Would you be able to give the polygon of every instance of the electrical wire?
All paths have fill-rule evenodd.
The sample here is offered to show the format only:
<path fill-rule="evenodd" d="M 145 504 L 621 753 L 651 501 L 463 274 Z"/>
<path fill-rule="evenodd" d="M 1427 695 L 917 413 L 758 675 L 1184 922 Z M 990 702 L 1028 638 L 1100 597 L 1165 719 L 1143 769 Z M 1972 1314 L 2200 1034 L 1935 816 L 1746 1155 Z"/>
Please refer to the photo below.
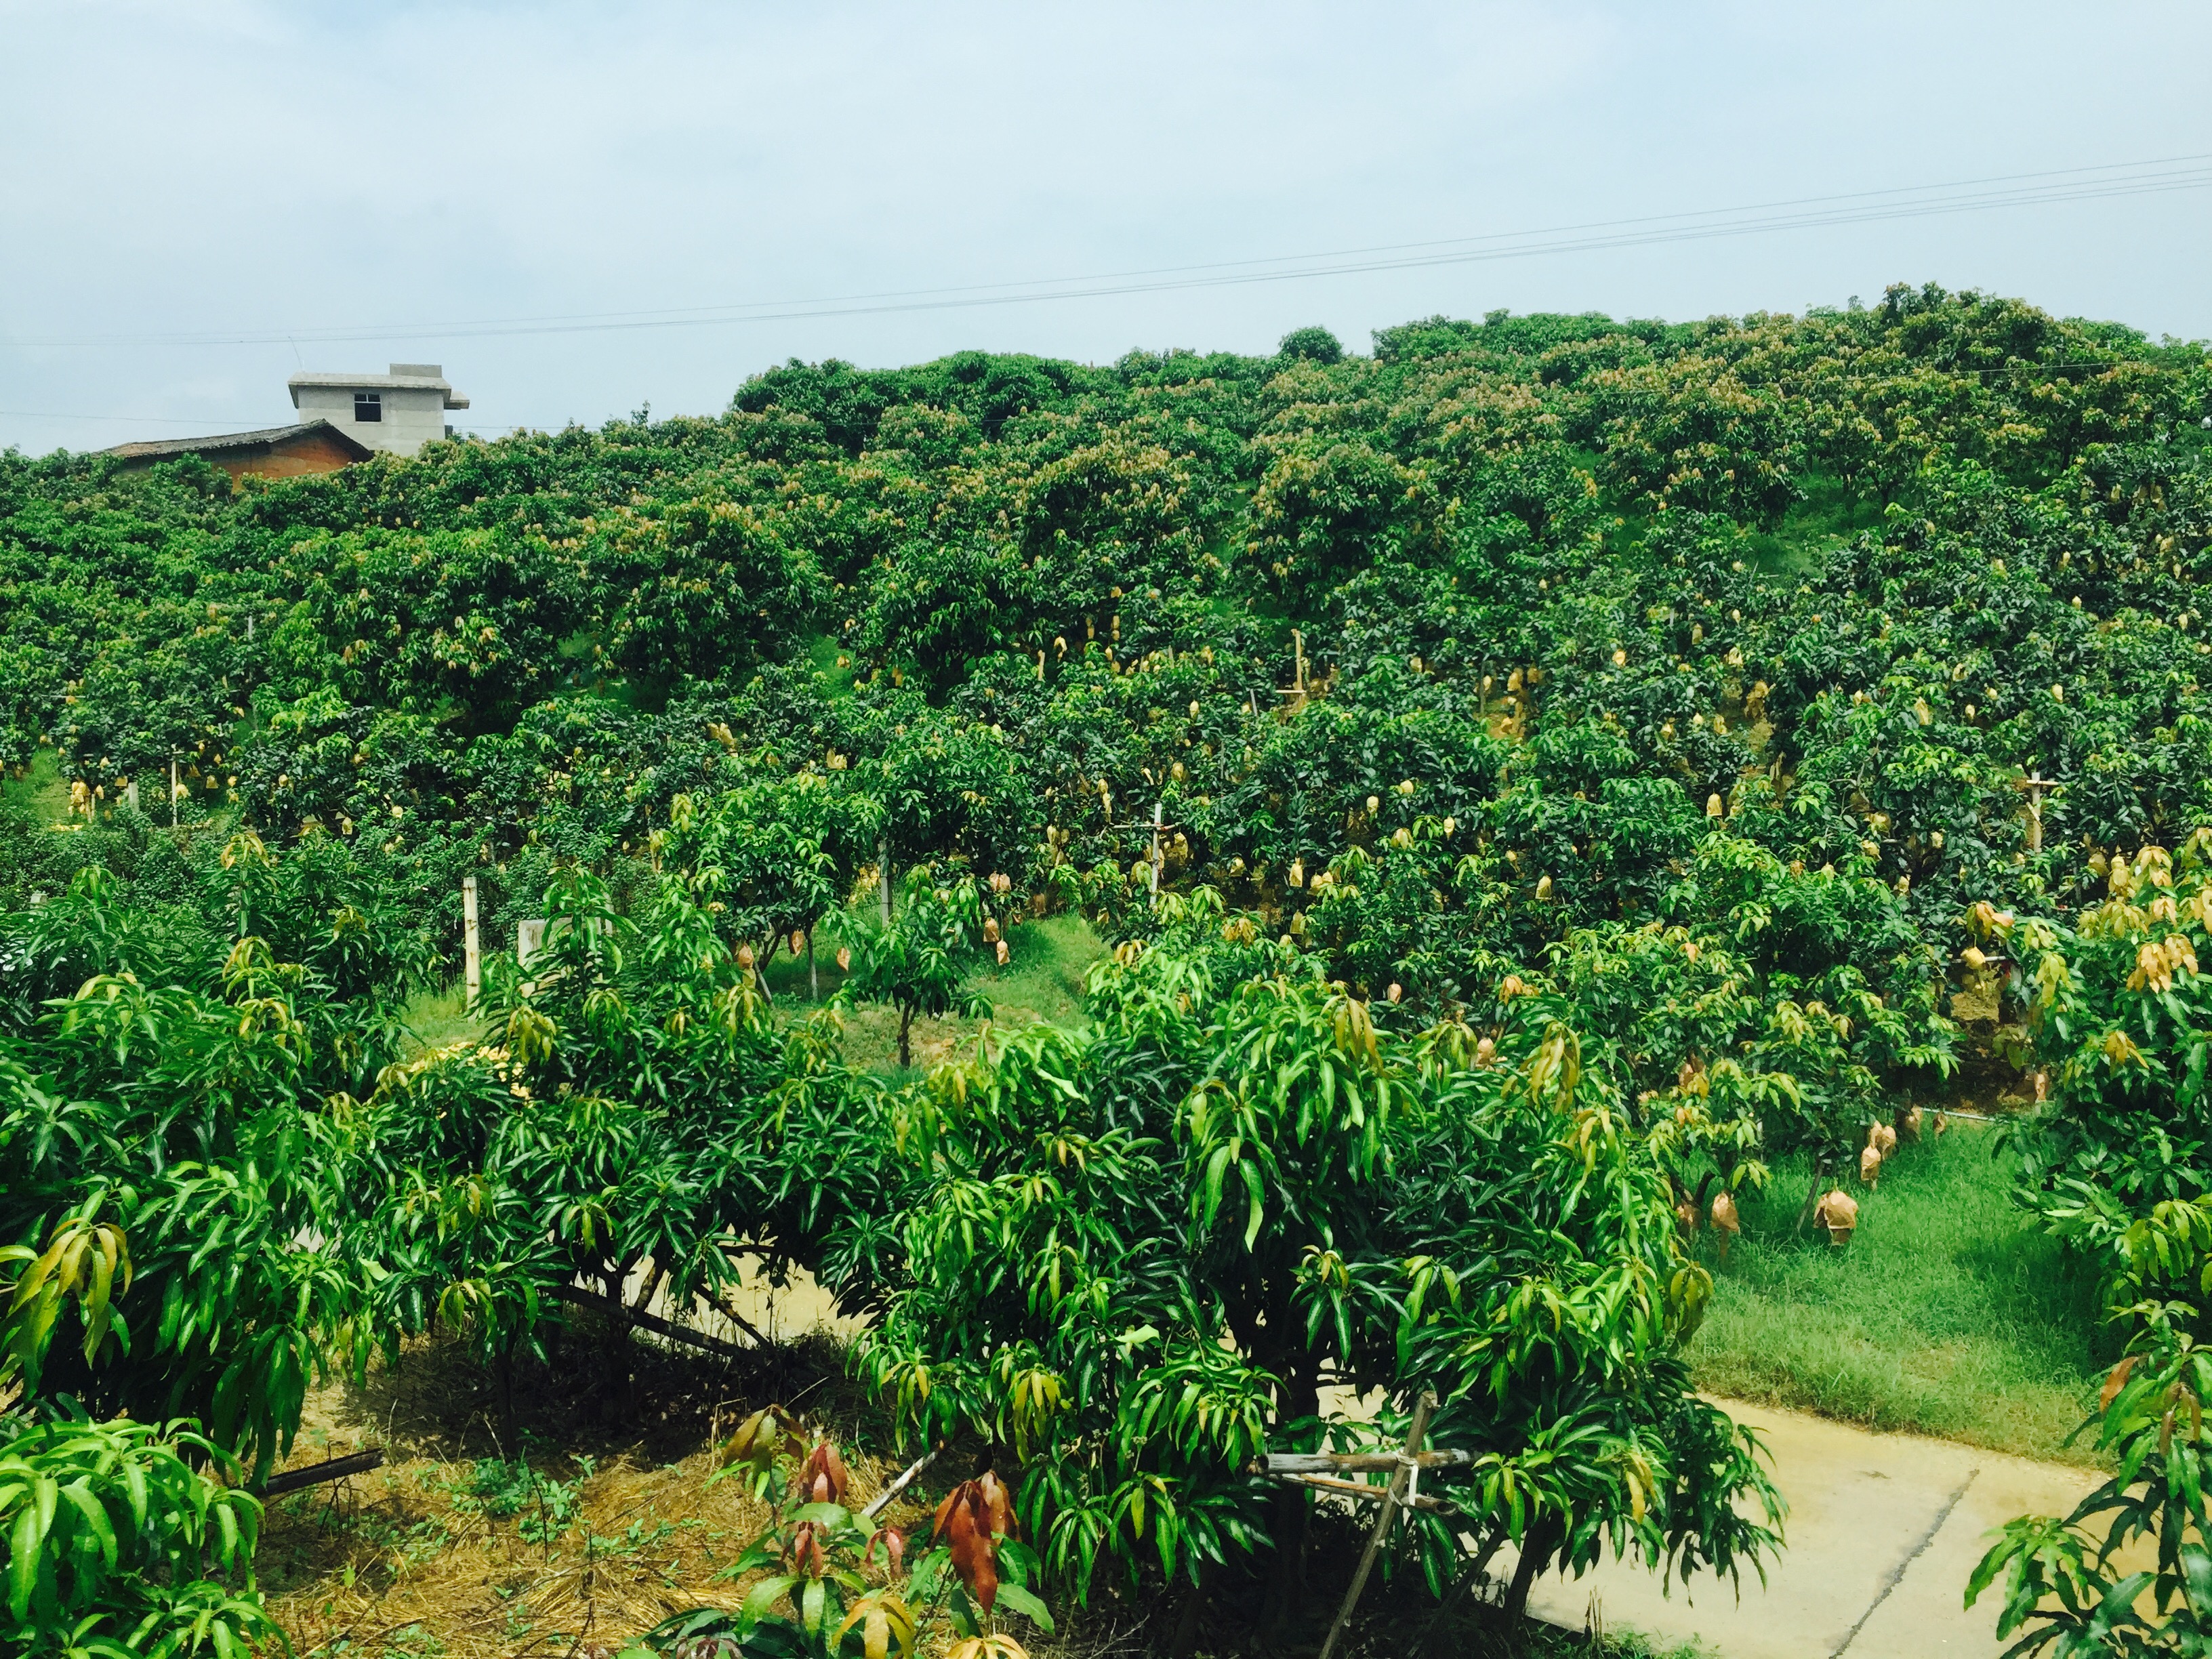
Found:
<path fill-rule="evenodd" d="M 0 410 L 0 417 L 108 422 L 137 424 L 167 423 L 171 424 L 203 425 L 222 419 L 245 420 L 259 417 L 179 416 L 148 416 L 88 414 L 52 411 L 30 411 Z"/>
<path fill-rule="evenodd" d="M 647 311 L 587 313 L 455 321 L 100 337 L 24 342 L 34 345 L 143 344 L 216 345 L 455 339 L 611 332 L 959 309 L 1228 287 L 1620 249 L 1991 210 L 2212 188 L 2212 153 L 2034 173 L 2024 173 L 1554 227 L 1535 230 L 1031 281 Z"/>

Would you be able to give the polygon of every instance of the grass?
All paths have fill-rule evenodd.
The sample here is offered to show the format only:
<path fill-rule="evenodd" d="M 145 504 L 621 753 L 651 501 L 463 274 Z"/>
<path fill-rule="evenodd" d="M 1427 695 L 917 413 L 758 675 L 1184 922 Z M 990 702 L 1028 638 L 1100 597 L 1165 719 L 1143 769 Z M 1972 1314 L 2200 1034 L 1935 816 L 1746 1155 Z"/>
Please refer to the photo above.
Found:
<path fill-rule="evenodd" d="M 2063 1443 L 2089 1410 L 2114 1349 L 2099 1316 L 2094 1275 L 2045 1235 L 2027 1231 L 2007 1193 L 2007 1164 L 1993 1156 L 1993 1128 L 1959 1123 L 1948 1135 L 1899 1148 L 1875 1193 L 1847 1182 L 1860 1204 L 1859 1225 L 1847 1247 L 1834 1249 L 1815 1228 L 1796 1229 L 1810 1171 L 1802 1159 L 1779 1161 L 1767 1196 L 1741 1205 L 1743 1233 L 1723 1264 L 1707 1235 L 1698 1246 L 1717 1277 L 1711 1311 L 1688 1350 L 1697 1385 L 1706 1392 L 1810 1412 L 1881 1430 L 1920 1433 L 2028 1456 L 2094 1464 L 2087 1445 Z"/>
<path fill-rule="evenodd" d="M 420 990 L 408 1000 L 402 1014 L 414 1038 L 410 1055 L 481 1037 L 485 1034 L 482 1022 L 466 1014 L 465 987 L 458 981 L 441 990 Z"/>
<path fill-rule="evenodd" d="M 1775 529 L 1750 535 L 1745 541 L 1760 575 L 1771 583 L 1792 583 L 1816 568 L 1825 556 L 1860 532 L 1882 521 L 1882 509 L 1871 500 L 1850 498 L 1833 476 L 1815 472 L 1800 478 L 1805 496 L 1790 507 Z"/>
<path fill-rule="evenodd" d="M 1000 1031 L 1041 1022 L 1069 1027 L 1080 1022 L 1082 979 L 1107 948 L 1085 921 L 1074 915 L 1056 915 L 1021 923 L 1007 933 L 1012 960 L 1004 971 L 980 951 L 965 982 L 968 989 L 983 995 L 993 1006 L 991 1026 Z M 911 1035 L 915 1066 L 902 1073 L 896 1063 L 897 1014 L 887 1007 L 860 1006 L 846 1014 L 845 1054 L 854 1063 L 894 1078 L 922 1073 L 970 1048 L 981 1032 L 982 1022 L 968 1018 L 916 1019 Z M 809 1008 L 807 967 L 804 959 L 781 951 L 765 971 L 780 1011 L 797 1017 Z M 824 1001 L 843 982 L 826 937 L 817 942 L 817 969 Z"/>
<path fill-rule="evenodd" d="M 29 814 L 35 823 L 46 826 L 69 821 L 69 787 L 60 776 L 58 755 L 52 749 L 41 749 L 35 752 L 20 778 L 0 774 L 0 797 Z"/>
<path fill-rule="evenodd" d="M 818 682 L 827 697 L 832 702 L 848 702 L 852 699 L 856 672 L 848 656 L 841 651 L 839 637 L 825 631 L 816 635 L 808 646 L 808 659 Z"/>
<path fill-rule="evenodd" d="M 1069 1027 L 1080 1022 L 1083 977 L 1107 949 L 1087 923 L 1076 915 L 1057 915 L 1021 923 L 1008 933 L 1013 959 L 1003 971 L 980 951 L 965 985 L 993 1003 L 990 1024 L 997 1032 L 1042 1022 Z M 897 1015 L 889 1008 L 860 1006 L 846 1013 L 846 1053 L 854 1063 L 892 1077 L 918 1074 L 973 1046 L 984 1022 L 968 1018 L 919 1019 L 911 1032 L 915 1066 L 902 1074 L 896 1061 Z M 413 1036 L 410 1055 L 484 1036 L 482 1022 L 465 1014 L 464 988 L 458 981 L 441 990 L 420 990 L 404 1006 L 404 1017 Z M 806 959 L 781 951 L 764 971 L 779 1013 L 800 1018 L 812 1007 Z M 827 1001 L 844 981 L 827 938 L 819 940 L 816 966 L 822 1000 Z"/>
<path fill-rule="evenodd" d="M 586 1316 L 556 1337 L 552 1363 L 520 1362 L 511 1433 L 490 1376 L 458 1341 L 410 1341 L 396 1365 L 378 1361 L 359 1379 L 343 1376 L 311 1395 L 295 1463 L 307 1464 L 372 1443 L 387 1450 L 380 1470 L 273 1501 L 258 1551 L 257 1571 L 296 1653 L 499 1659 L 526 1651 L 550 1659 L 600 1643 L 610 1651 L 671 1613 L 698 1606 L 736 1607 L 742 1587 L 720 1574 L 770 1517 L 737 1480 L 714 1480 L 720 1462 L 709 1448 L 755 1405 L 805 1396 L 810 1419 L 838 1437 L 863 1492 L 874 1491 L 900 1467 L 835 1348 L 814 1338 L 728 1366 L 630 1341 Z M 927 1529 L 928 1512 L 918 1501 L 894 1507 L 899 1523 Z"/>

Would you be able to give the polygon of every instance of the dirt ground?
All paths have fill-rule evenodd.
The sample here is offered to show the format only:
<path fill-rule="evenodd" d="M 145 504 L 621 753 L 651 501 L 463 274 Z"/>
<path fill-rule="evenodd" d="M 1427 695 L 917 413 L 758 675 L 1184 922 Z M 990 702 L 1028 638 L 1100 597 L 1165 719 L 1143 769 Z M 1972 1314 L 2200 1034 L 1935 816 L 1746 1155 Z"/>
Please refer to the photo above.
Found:
<path fill-rule="evenodd" d="M 581 1324 L 544 1364 L 520 1366 L 513 1445 L 489 1375 L 453 1346 L 412 1345 L 394 1364 L 323 1388 L 313 1397 L 292 1467 L 380 1445 L 387 1455 L 380 1470 L 274 1498 L 258 1557 L 261 1581 L 297 1652 L 512 1659 L 604 1645 L 611 1649 L 672 1613 L 696 1607 L 736 1607 L 743 1587 L 721 1574 L 771 1519 L 737 1479 L 718 1479 L 714 1449 L 757 1405 L 787 1402 L 846 1447 L 858 1498 L 872 1496 L 898 1468 L 888 1446 L 870 1449 L 868 1414 L 856 1411 L 840 1352 L 826 1337 L 809 1337 L 744 1364 L 705 1362 L 628 1340 L 603 1326 Z M 927 1524 L 927 1513 L 895 1504 L 890 1520 Z"/>
<path fill-rule="evenodd" d="M 299 1659 L 605 1659 L 671 1614 L 700 1607 L 735 1608 L 757 1576 L 728 1577 L 732 1563 L 772 1518 L 736 1476 L 719 1476 L 716 1449 L 751 1410 L 779 1401 L 842 1448 L 854 1480 L 848 1504 L 862 1504 L 901 1470 L 907 1455 L 890 1443 L 883 1417 L 848 1376 L 843 1348 L 824 1331 L 728 1361 L 662 1349 L 584 1319 L 544 1363 L 519 1367 L 512 1437 L 489 1374 L 458 1344 L 411 1344 L 396 1362 L 318 1389 L 289 1467 L 298 1468 L 374 1445 L 387 1454 L 380 1469 L 272 1499 L 258 1558 L 260 1583 Z M 1443 1630 L 1425 1593 L 1376 1578 L 1341 1650 L 1349 1656 L 1405 1653 L 1413 1637 L 1469 1659 L 1552 1659 L 1588 1650 L 1577 1633 L 1502 1622 L 1494 1607 L 1473 1601 Z M 1004 1622 L 1033 1659 L 1121 1659 L 1167 1650 L 1191 1592 L 1180 1586 L 1132 1593 L 1101 1577 L 1085 1606 L 1054 1601 L 1059 1629 L 1049 1636 L 1017 1618 Z M 1350 1516 L 1321 1506 L 1310 1544 L 1308 1615 L 1281 1650 L 1312 1654 L 1343 1595 L 1364 1534 Z M 1262 1579 L 1218 1575 L 1192 1626 L 1198 1655 L 1247 1651 L 1265 1607 Z M 991 1465 L 988 1445 L 957 1443 L 881 1517 L 917 1541 L 927 1538 L 933 1504 L 951 1485 Z M 1636 1643 L 1596 1651 L 1643 1656 Z M 924 1655 L 945 1647 L 941 1623 Z"/>

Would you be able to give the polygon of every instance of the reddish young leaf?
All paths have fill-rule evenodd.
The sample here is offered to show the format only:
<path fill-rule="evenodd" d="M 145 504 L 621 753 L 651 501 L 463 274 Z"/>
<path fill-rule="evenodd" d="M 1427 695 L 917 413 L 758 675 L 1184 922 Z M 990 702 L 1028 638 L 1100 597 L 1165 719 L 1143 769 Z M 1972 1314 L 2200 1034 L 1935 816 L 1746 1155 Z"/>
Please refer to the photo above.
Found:
<path fill-rule="evenodd" d="M 988 1516 L 990 1532 L 996 1535 L 1019 1536 L 1018 1523 L 1008 1492 L 993 1471 L 987 1471 L 975 1483 L 983 1512 Z"/>
<path fill-rule="evenodd" d="M 994 1559 L 997 1540 L 1010 1529 L 1014 1519 L 1006 1490 L 992 1472 L 959 1485 L 941 1502 L 935 1514 L 932 1541 L 943 1539 L 949 1544 L 953 1568 L 976 1604 L 987 1611 L 994 1604 L 999 1582 Z"/>
<path fill-rule="evenodd" d="M 2099 1403 L 2100 1411 L 2107 1409 L 2125 1382 L 2128 1376 L 2142 1356 L 2132 1354 L 2125 1357 L 2112 1367 L 2101 1390 Z"/>

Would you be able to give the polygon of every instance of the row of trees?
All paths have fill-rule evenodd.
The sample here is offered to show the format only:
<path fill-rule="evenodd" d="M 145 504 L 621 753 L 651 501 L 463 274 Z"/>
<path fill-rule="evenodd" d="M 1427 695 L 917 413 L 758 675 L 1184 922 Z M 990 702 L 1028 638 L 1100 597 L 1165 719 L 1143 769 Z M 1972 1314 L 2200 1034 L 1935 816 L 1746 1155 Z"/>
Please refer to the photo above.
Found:
<path fill-rule="evenodd" d="M 1778 1506 L 1747 1437 L 1691 1393 L 1680 1353 L 1711 1288 L 1673 1227 L 1669 1167 L 1695 1147 L 1639 1132 L 1625 1074 L 1537 996 L 1506 1010 L 1495 1034 L 1377 1013 L 1206 890 L 1163 900 L 1158 938 L 1127 945 L 1093 975 L 1086 1029 L 1024 1032 L 1000 1052 L 897 1084 L 843 1060 L 836 1008 L 778 1024 L 729 925 L 733 872 L 711 860 L 739 797 L 708 813 L 630 916 L 580 869 L 549 891 L 550 944 L 526 981 L 502 965 L 486 993 L 499 1041 L 399 1059 L 392 1004 L 421 971 L 421 937 L 368 910 L 309 853 L 282 859 L 240 836 L 223 864 L 226 939 L 123 904 L 100 874 L 10 925 L 9 1064 L 0 1076 L 0 1230 L 10 1239 L 6 1364 L 46 1423 L 10 1441 L 23 1482 L 9 1545 L 15 1633 L 30 1646 L 191 1638 L 205 1610 L 241 1642 L 266 1633 L 252 1586 L 252 1501 L 216 1474 L 255 1482 L 287 1451 L 313 1381 L 432 1330 L 463 1336 L 501 1382 L 557 1339 L 575 1302 L 696 1311 L 721 1303 L 749 1255 L 769 1274 L 803 1267 L 871 1323 L 855 1358 L 915 1441 L 968 1434 L 991 1448 L 1049 1582 L 1079 1601 L 1099 1577 L 1209 1595 L 1219 1577 L 1272 1571 L 1281 1617 L 1299 1606 L 1304 1494 L 1269 1495 L 1245 1467 L 1254 1454 L 1354 1433 L 1320 1409 L 1325 1385 L 1382 1389 L 1395 1411 L 1425 1389 L 1447 1400 L 1434 1431 L 1479 1457 L 1405 1547 L 1441 1594 L 1469 1541 L 1482 1559 L 1512 1541 L 1529 1567 L 1629 1549 L 1680 1572 L 1739 1570 L 1774 1543 Z M 845 923 L 860 984 L 912 988 L 918 939 L 961 965 L 978 953 L 990 887 L 912 884 L 892 923 Z M 159 1467 L 190 1501 L 133 1511 L 133 1469 Z M 149 1566 L 198 1547 L 200 1526 L 222 1531 L 216 1577 Z M 295 961 L 247 927 L 272 910 L 292 918 Z"/>
<path fill-rule="evenodd" d="M 0 465 L 0 584 L 9 593 L 4 756 L 27 766 L 44 747 L 105 812 L 128 780 L 156 801 L 178 758 L 191 816 L 240 812 L 272 840 L 319 823 L 448 927 L 457 874 L 488 865 L 523 908 L 563 858 L 609 868 L 664 827 L 675 794 L 871 768 L 896 864 L 954 855 L 1024 881 L 1056 859 L 1090 871 L 1146 857 L 1152 809 L 1175 826 L 1174 868 L 1272 913 L 1304 902 L 1284 879 L 1426 817 L 1451 819 L 1528 895 L 1548 877 L 1556 902 L 1484 944 L 1525 956 L 1595 917 L 1638 915 L 1713 796 L 1783 860 L 1878 874 L 1932 935 L 1966 902 L 2080 901 L 2058 842 L 2168 836 L 2197 783 L 2203 356 L 1976 296 L 1899 291 L 1870 311 L 1662 327 L 1590 318 L 1499 318 L 1385 331 L 1371 360 L 1305 342 L 1272 358 L 1132 358 L 1111 370 L 975 356 L 888 374 L 793 365 L 747 384 L 728 416 L 439 447 L 422 459 L 248 490 L 188 465 L 132 477 L 67 458 Z M 1899 374 L 1929 388 L 1893 477 L 1877 489 L 1829 427 L 1886 420 Z M 1327 721 L 1278 722 L 1302 625 Z M 1398 939 L 1388 974 L 1436 1007 L 1449 996 Z M 2031 847 L 2015 777 L 2051 777 L 2043 848 Z M 15 848 L 17 892 L 60 887 L 54 860 Z"/>

